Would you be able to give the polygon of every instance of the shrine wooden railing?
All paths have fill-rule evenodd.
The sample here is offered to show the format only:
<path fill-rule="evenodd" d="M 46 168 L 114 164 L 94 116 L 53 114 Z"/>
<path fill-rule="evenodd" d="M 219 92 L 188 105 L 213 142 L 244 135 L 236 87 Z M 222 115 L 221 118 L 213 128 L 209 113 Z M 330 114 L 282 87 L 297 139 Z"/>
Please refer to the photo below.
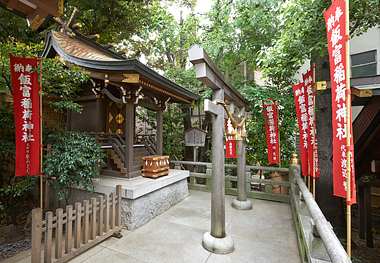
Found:
<path fill-rule="evenodd" d="M 32 210 L 32 263 L 41 262 L 41 248 L 42 242 L 41 237 L 44 237 L 44 249 L 43 262 L 64 262 L 74 257 L 109 237 L 113 234 L 120 231 L 123 227 L 121 223 L 121 200 L 122 186 L 118 185 L 115 192 L 96 198 L 92 198 L 91 203 L 86 199 L 83 206 L 80 202 L 75 204 L 75 209 L 70 205 L 66 207 L 66 211 L 64 214 L 62 208 L 57 209 L 54 217 L 52 211 L 46 212 L 45 220 L 42 220 L 42 211 L 40 207 Z M 52 253 L 54 247 L 55 252 L 54 258 L 52 258 Z M 53 244 L 53 232 L 55 236 L 54 245 Z"/>
<path fill-rule="evenodd" d="M 147 134 L 144 134 L 140 135 L 136 135 L 136 137 L 137 141 L 138 141 L 144 144 L 144 145 L 151 155 L 156 155 L 156 144 L 155 135 Z"/>
<path fill-rule="evenodd" d="M 252 166 L 246 165 L 246 183 L 247 197 L 275 201 L 290 203 L 289 190 L 290 184 L 288 180 L 289 169 L 287 168 Z M 211 186 L 212 164 L 203 162 L 177 161 L 170 161 L 175 164 L 175 169 L 180 169 L 180 165 L 191 165 L 197 170 L 203 171 L 203 173 L 190 171 L 190 181 L 188 185 L 190 190 L 191 189 L 202 191 L 211 191 Z M 237 177 L 229 175 L 229 170 L 237 169 L 237 165 L 225 164 L 226 171 L 225 180 L 225 194 L 237 195 L 237 190 L 236 185 Z M 269 177 L 270 179 L 263 179 L 264 172 L 273 172 Z"/>

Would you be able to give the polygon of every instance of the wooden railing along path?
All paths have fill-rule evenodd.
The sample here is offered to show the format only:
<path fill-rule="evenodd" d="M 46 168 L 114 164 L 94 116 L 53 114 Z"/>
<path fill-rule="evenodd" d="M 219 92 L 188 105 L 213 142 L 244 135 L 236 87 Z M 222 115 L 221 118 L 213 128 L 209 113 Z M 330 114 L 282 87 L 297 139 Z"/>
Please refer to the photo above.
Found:
<path fill-rule="evenodd" d="M 274 186 L 281 186 L 290 187 L 290 181 L 281 181 L 266 179 L 261 179 L 262 172 L 267 171 L 289 173 L 289 169 L 286 168 L 255 166 L 246 165 L 246 189 L 247 197 L 281 202 L 290 203 L 290 198 L 288 194 L 273 193 Z M 190 181 L 188 185 L 189 189 L 204 191 L 211 191 L 212 164 L 204 162 L 176 161 L 169 161 L 175 164 L 174 169 L 181 169 L 179 165 L 189 165 L 201 167 L 206 167 L 206 173 L 190 172 Z M 225 193 L 231 195 L 237 195 L 237 188 L 230 182 L 237 182 L 237 176 L 225 176 Z M 237 165 L 225 164 L 225 168 L 237 168 Z M 255 174 L 257 173 L 260 178 L 252 178 L 251 174 Z M 205 183 L 197 183 L 202 178 Z M 259 187 L 255 189 L 251 185 L 256 185 Z"/>
<path fill-rule="evenodd" d="M 79 202 L 75 204 L 75 209 L 70 205 L 66 207 L 66 211 L 64 214 L 62 208 L 56 209 L 56 214 L 54 217 L 52 211 L 46 212 L 45 220 L 42 220 L 42 211 L 40 207 L 32 210 L 32 263 L 41 262 L 41 250 L 42 242 L 41 237 L 44 236 L 44 262 L 64 262 L 74 257 L 109 237 L 114 233 L 119 231 L 124 227 L 121 223 L 121 200 L 122 186 L 118 185 L 115 192 L 96 198 L 92 198 L 90 204 L 89 200 L 85 200 L 83 205 Z M 55 255 L 52 260 L 53 235 L 53 231 L 55 234 Z"/>

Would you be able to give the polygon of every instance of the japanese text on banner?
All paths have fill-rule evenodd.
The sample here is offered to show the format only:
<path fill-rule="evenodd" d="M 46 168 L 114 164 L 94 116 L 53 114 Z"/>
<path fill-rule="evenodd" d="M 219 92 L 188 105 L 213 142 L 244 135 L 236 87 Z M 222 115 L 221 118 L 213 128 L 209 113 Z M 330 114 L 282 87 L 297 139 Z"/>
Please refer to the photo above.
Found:
<path fill-rule="evenodd" d="M 306 105 L 306 94 L 304 84 L 305 83 L 301 82 L 299 84 L 293 87 L 295 103 L 296 108 L 300 140 L 301 161 L 302 175 L 309 175 L 308 166 L 308 145 L 307 141 L 308 137 L 308 117 Z"/>
<path fill-rule="evenodd" d="M 347 113 L 346 104 L 346 56 L 345 39 L 346 35 L 345 28 L 345 5 L 344 0 L 336 0 L 333 4 L 324 14 L 326 24 L 328 45 L 330 64 L 331 85 L 332 103 L 332 116 L 333 138 L 333 167 L 334 195 L 342 197 L 347 197 L 347 165 L 346 144 L 347 136 L 350 136 L 351 145 L 353 145 L 353 134 L 347 135 L 347 125 L 351 126 L 350 132 L 352 133 L 352 123 L 346 124 L 346 117 Z M 351 200 L 351 204 L 356 203 L 355 188 L 354 159 L 352 150 L 351 153 Z"/>
<path fill-rule="evenodd" d="M 279 152 L 278 130 L 277 115 L 277 110 L 275 101 L 271 98 L 271 103 L 261 102 L 263 103 L 264 115 L 266 119 L 265 123 L 266 131 L 266 135 L 268 154 L 268 162 L 271 163 L 280 163 Z"/>
<path fill-rule="evenodd" d="M 30 175 L 35 175 L 39 173 L 39 135 L 40 131 L 39 122 L 39 107 L 38 84 L 38 77 L 37 72 L 33 72 L 33 68 L 37 66 L 37 59 L 30 59 L 23 57 L 13 57 L 10 53 L 11 70 L 13 90 L 14 107 L 15 117 L 16 159 L 15 176 Z"/>
<path fill-rule="evenodd" d="M 318 158 L 317 149 L 314 149 L 314 142 L 315 124 L 314 107 L 313 84 L 314 83 L 313 78 L 313 68 L 303 74 L 303 78 L 305 90 L 305 94 L 306 98 L 305 100 L 306 104 L 306 111 L 308 118 L 308 129 L 307 144 L 309 171 L 310 176 L 313 176 L 315 173 L 315 177 L 319 177 L 319 162 Z M 313 160 L 315 161 L 313 166 Z"/>

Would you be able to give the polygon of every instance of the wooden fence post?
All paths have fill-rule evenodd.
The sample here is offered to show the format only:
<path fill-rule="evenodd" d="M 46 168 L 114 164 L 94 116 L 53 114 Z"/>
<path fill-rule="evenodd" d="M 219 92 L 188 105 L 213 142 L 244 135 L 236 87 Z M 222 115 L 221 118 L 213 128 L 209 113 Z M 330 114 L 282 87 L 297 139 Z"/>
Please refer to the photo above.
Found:
<path fill-rule="evenodd" d="M 81 203 L 79 202 L 78 201 L 75 205 L 75 215 L 76 213 L 75 220 L 75 224 L 74 241 L 74 248 L 77 249 L 80 247 L 80 243 L 81 225 Z"/>
<path fill-rule="evenodd" d="M 67 207 L 66 205 L 66 222 L 67 220 L 66 227 L 65 246 L 65 253 L 68 254 L 71 252 L 72 246 L 72 225 L 73 209 L 72 205 L 68 205 Z"/>
<path fill-rule="evenodd" d="M 116 212 L 116 226 L 120 226 L 121 224 L 121 210 L 122 194 L 122 187 L 121 185 L 117 185 L 116 188 L 117 201 Z"/>
<path fill-rule="evenodd" d="M 32 240 L 32 249 L 31 262 L 34 263 L 40 263 L 41 261 L 41 238 L 42 218 L 42 209 L 40 208 L 36 208 L 32 210 L 32 234 L 31 232 Z"/>
<path fill-rule="evenodd" d="M 52 238 L 52 222 L 53 214 L 50 210 L 49 212 L 46 212 L 46 216 L 45 217 L 46 223 L 45 228 L 46 226 L 45 235 L 44 256 L 44 262 L 49 263 L 51 262 L 51 256 Z"/>
<path fill-rule="evenodd" d="M 109 216 L 110 210 L 109 212 L 110 207 L 109 203 L 110 199 L 108 194 L 106 194 L 105 197 L 106 204 L 105 205 L 105 214 L 104 218 L 105 228 L 105 232 L 108 233 L 109 231 L 109 222 L 110 224 L 109 219 L 110 217 Z"/>
<path fill-rule="evenodd" d="M 116 200 L 115 193 L 116 192 L 112 192 L 111 195 L 112 202 L 111 205 L 111 215 L 110 224 L 110 228 L 113 229 L 115 228 L 115 207 L 116 203 L 115 198 Z"/>
<path fill-rule="evenodd" d="M 63 223 L 63 210 L 64 209 L 60 208 L 56 210 L 56 224 L 55 241 L 55 258 L 58 259 L 61 257 L 62 257 L 62 241 Z"/>
<path fill-rule="evenodd" d="M 104 207 L 103 202 L 103 196 L 99 196 L 99 206 L 98 223 L 98 234 L 100 237 L 103 233 L 103 211 Z"/>
<path fill-rule="evenodd" d="M 83 244 L 87 244 L 89 239 L 89 210 L 90 206 L 89 204 L 89 200 L 84 200 L 84 213 L 83 232 L 84 230 L 83 239 Z"/>
<path fill-rule="evenodd" d="M 90 236 L 92 240 L 95 240 L 96 236 L 96 212 L 97 208 L 96 204 L 97 204 L 96 198 L 92 198 L 91 204 L 92 208 L 91 224 L 91 236 Z"/>

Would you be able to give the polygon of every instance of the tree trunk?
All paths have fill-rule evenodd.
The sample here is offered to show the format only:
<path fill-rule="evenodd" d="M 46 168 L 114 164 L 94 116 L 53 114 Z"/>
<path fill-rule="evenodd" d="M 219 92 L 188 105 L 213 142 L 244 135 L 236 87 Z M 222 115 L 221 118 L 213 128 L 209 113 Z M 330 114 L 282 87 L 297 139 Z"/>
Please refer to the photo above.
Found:
<path fill-rule="evenodd" d="M 320 173 L 320 178 L 316 178 L 316 201 L 321 209 L 326 218 L 332 225 L 338 237 L 346 238 L 346 226 L 343 199 L 333 195 L 333 177 L 332 173 L 333 165 L 332 160 L 333 150 L 332 143 L 333 137 L 332 120 L 331 89 L 323 91 L 325 92 L 321 95 L 316 97 L 316 123 L 317 131 L 318 149 Z M 316 81 L 330 80 L 330 73 L 328 55 L 316 61 Z"/>

